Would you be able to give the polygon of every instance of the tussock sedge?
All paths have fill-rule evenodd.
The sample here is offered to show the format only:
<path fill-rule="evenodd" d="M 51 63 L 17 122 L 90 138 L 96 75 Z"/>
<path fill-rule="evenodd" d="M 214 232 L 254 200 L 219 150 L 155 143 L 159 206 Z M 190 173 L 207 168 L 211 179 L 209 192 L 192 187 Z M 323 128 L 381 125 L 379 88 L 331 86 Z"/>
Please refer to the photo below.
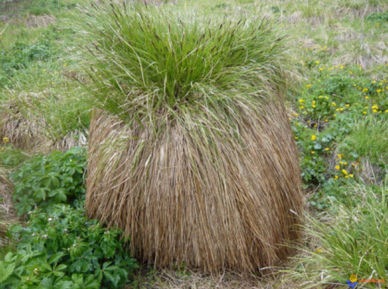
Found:
<path fill-rule="evenodd" d="M 89 216 L 100 220 L 110 226 L 119 226 L 131 239 L 130 245 L 134 255 L 139 260 L 163 268 L 184 264 L 189 268 L 210 272 L 229 270 L 241 272 L 254 272 L 264 267 L 276 265 L 290 253 L 290 249 L 282 244 L 298 238 L 298 232 L 295 228 L 303 205 L 300 183 L 298 155 L 282 100 L 292 76 L 292 70 L 283 37 L 279 36 L 270 22 L 264 19 L 207 18 L 203 16 L 178 13 L 163 5 L 157 7 L 100 1 L 85 9 L 86 24 L 80 27 L 86 44 L 86 70 L 90 77 L 88 84 L 95 98 L 96 109 L 92 117 L 89 138 L 86 208 Z"/>

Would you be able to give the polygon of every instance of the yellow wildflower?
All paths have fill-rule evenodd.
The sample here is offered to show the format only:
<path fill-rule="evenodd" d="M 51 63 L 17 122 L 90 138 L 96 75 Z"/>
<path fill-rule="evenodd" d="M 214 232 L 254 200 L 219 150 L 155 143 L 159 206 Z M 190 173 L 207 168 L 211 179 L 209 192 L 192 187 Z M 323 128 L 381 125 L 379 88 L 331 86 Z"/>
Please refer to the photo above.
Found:
<path fill-rule="evenodd" d="M 328 151 L 329 151 L 329 148 L 327 147 L 323 150 Z"/>
<path fill-rule="evenodd" d="M 365 111 L 363 111 L 363 114 L 366 115 L 368 113 Z"/>
<path fill-rule="evenodd" d="M 336 106 L 338 105 L 334 102 L 332 102 L 331 104 L 332 106 Z"/>
<path fill-rule="evenodd" d="M 337 174 L 334 178 L 336 181 L 338 179 L 338 175 Z"/>
<path fill-rule="evenodd" d="M 374 80 L 370 83 L 375 84 L 377 82 Z"/>
<path fill-rule="evenodd" d="M 9 141 L 9 138 L 7 137 L 3 137 L 3 141 L 6 143 L 10 142 Z"/>
<path fill-rule="evenodd" d="M 311 84 L 307 84 L 306 87 L 307 88 L 309 88 L 313 86 Z"/>
<path fill-rule="evenodd" d="M 311 154 L 315 154 L 315 151 L 311 151 Z"/>
<path fill-rule="evenodd" d="M 376 89 L 377 94 L 378 93 L 381 93 L 382 91 L 382 89 Z"/>
<path fill-rule="evenodd" d="M 320 64 L 320 61 L 318 60 L 314 62 L 318 65 Z"/>
<path fill-rule="evenodd" d="M 342 159 L 342 154 L 337 154 L 337 158 L 340 159 Z"/>
<path fill-rule="evenodd" d="M 291 114 L 291 115 L 295 117 L 299 116 L 299 114 L 294 112 Z"/>
<path fill-rule="evenodd" d="M 350 274 L 349 281 L 353 283 L 356 282 L 358 281 L 356 280 L 358 280 L 356 275 L 354 274 L 352 274 L 351 276 Z"/>
<path fill-rule="evenodd" d="M 353 174 L 349 174 L 349 177 L 352 178 L 355 176 Z"/>
<path fill-rule="evenodd" d="M 345 104 L 345 105 L 348 109 L 350 106 L 350 104 Z"/>
<path fill-rule="evenodd" d="M 338 166 L 337 164 L 335 167 L 336 170 L 339 170 L 340 168 L 339 164 Z"/>
<path fill-rule="evenodd" d="M 364 93 L 368 92 L 368 88 L 365 88 L 361 91 Z"/>
<path fill-rule="evenodd" d="M 312 141 L 314 141 L 318 138 L 317 137 L 316 135 L 312 135 L 311 138 Z"/>
<path fill-rule="evenodd" d="M 348 175 L 348 172 L 344 169 L 341 170 L 341 171 L 344 175 Z"/>

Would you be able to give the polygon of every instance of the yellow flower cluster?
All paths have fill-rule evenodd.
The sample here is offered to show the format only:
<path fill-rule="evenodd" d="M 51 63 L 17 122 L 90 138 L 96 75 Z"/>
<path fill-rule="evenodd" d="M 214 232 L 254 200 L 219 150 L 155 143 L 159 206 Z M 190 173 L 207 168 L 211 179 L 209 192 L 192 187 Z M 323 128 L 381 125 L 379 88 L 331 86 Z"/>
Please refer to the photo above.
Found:
<path fill-rule="evenodd" d="M 324 67 L 326 66 L 319 67 L 319 71 L 325 71 L 323 70 L 331 71 L 335 69 L 340 69 L 342 70 L 346 67 L 343 65 L 337 64 L 339 65 L 335 65 L 330 67 Z M 318 64 L 321 62 L 318 61 L 318 63 L 317 62 L 316 60 L 316 64 Z"/>
<path fill-rule="evenodd" d="M 350 169 L 353 167 L 355 169 L 357 169 L 359 164 L 359 162 L 352 162 L 350 167 L 349 169 L 348 162 L 347 162 L 343 160 L 343 155 L 341 154 L 337 154 L 337 158 L 336 159 L 337 163 L 334 169 L 340 173 L 334 176 L 335 181 L 341 177 L 348 178 L 354 178 L 354 174 L 348 171 Z"/>
<path fill-rule="evenodd" d="M 3 137 L 3 141 L 4 143 L 8 143 L 9 142 L 9 138 L 7 137 Z"/>

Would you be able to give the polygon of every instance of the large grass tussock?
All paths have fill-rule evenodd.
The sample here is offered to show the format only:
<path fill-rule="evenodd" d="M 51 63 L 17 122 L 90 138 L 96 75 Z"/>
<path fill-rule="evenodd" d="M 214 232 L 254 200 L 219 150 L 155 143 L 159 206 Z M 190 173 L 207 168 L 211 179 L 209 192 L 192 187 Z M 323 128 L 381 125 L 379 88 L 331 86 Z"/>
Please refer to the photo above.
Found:
<path fill-rule="evenodd" d="M 290 250 L 280 244 L 297 238 L 296 224 L 303 205 L 300 184 L 298 155 L 281 98 L 288 83 L 287 59 L 282 38 L 277 36 L 270 24 L 263 20 L 203 19 L 199 16 L 177 15 L 163 7 L 121 6 L 104 4 L 86 11 L 88 25 L 83 27 L 85 39 L 89 41 L 90 85 L 100 109 L 93 116 L 90 130 L 86 206 L 89 216 L 98 218 L 109 225 L 121 227 L 131 239 L 131 247 L 136 258 L 161 268 L 184 264 L 189 267 L 213 272 L 229 269 L 242 272 L 253 272 L 261 267 L 274 265 L 287 256 Z"/>

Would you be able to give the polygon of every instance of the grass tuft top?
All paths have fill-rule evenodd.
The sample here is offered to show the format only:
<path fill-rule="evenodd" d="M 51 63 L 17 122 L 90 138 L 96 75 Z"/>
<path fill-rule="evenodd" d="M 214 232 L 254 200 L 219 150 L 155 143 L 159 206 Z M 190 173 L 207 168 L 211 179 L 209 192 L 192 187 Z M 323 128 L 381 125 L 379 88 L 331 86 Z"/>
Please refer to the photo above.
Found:
<path fill-rule="evenodd" d="M 288 61 L 282 37 L 278 36 L 269 21 L 257 18 L 241 19 L 223 17 L 211 19 L 201 16 L 185 13 L 178 13 L 166 6 L 157 7 L 140 5 L 116 4 L 110 1 L 103 1 L 102 4 L 94 4 L 85 11 L 87 18 L 83 31 L 88 44 L 90 59 L 88 68 L 93 94 L 102 108 L 126 119 L 137 117 L 162 115 L 179 116 L 181 110 L 199 110 L 203 104 L 216 102 L 221 105 L 236 98 L 246 97 L 253 101 L 259 101 L 280 93 L 286 85 L 286 70 Z"/>

